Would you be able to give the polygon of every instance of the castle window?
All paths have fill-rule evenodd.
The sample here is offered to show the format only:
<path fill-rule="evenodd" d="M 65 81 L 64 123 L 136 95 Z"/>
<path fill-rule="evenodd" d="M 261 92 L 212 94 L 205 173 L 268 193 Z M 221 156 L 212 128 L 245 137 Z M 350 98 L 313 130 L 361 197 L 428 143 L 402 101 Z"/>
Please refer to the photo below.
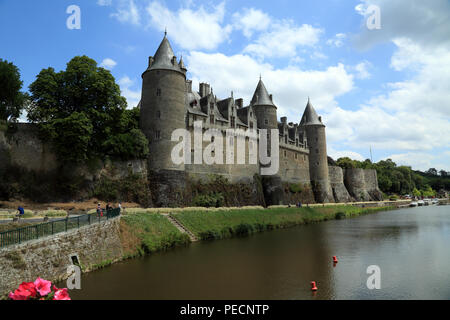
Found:
<path fill-rule="evenodd" d="M 234 128 L 235 126 L 235 117 L 231 117 L 231 127 Z"/>
<path fill-rule="evenodd" d="M 298 157 L 298 154 L 296 152 L 295 154 L 295 158 L 297 161 Z"/>
<path fill-rule="evenodd" d="M 197 119 L 196 115 L 193 115 L 193 121 L 195 122 Z"/>
<path fill-rule="evenodd" d="M 288 144 L 288 138 L 289 137 L 285 136 L 285 144 Z"/>
<path fill-rule="evenodd" d="M 214 143 L 215 139 L 215 137 L 213 135 L 211 138 L 211 142 Z"/>
<path fill-rule="evenodd" d="M 251 111 L 250 113 L 250 117 L 253 117 L 253 113 Z"/>
<path fill-rule="evenodd" d="M 158 87 L 156 95 L 159 96 L 161 96 L 161 89 L 159 88 Z"/>
<path fill-rule="evenodd" d="M 158 110 L 157 113 L 157 118 L 160 119 L 161 117 L 161 111 Z"/>
<path fill-rule="evenodd" d="M 319 149 L 316 149 L 316 154 L 320 153 L 319 152 Z"/>
<path fill-rule="evenodd" d="M 158 140 L 161 138 L 161 133 L 158 129 L 156 132 L 155 130 L 155 139 Z"/>
<path fill-rule="evenodd" d="M 265 119 L 265 125 L 268 125 L 269 123 L 268 119 Z"/>
<path fill-rule="evenodd" d="M 284 151 L 284 157 L 287 158 L 287 151 Z"/>
<path fill-rule="evenodd" d="M 213 124 L 214 124 L 214 115 L 211 114 L 210 117 L 210 123 Z"/>
<path fill-rule="evenodd" d="M 250 129 L 253 129 L 254 127 L 254 126 L 253 122 L 250 122 Z"/>

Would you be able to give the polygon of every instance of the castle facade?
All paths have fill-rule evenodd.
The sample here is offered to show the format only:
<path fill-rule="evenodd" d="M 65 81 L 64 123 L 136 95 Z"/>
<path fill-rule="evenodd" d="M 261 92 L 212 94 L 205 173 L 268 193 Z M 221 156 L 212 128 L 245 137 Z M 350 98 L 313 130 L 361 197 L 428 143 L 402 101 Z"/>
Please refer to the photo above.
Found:
<path fill-rule="evenodd" d="M 267 178 L 269 182 L 268 190 L 279 188 L 282 182 L 300 185 L 313 192 L 315 201 L 321 203 L 350 201 L 352 197 L 345 186 L 346 174 L 339 167 L 329 167 L 327 153 L 326 130 L 321 117 L 317 114 L 309 100 L 299 123 L 288 122 L 285 117 L 278 121 L 277 108 L 273 97 L 267 90 L 262 80 L 259 81 L 252 99 L 247 106 L 242 99 L 235 99 L 232 92 L 230 97 L 221 100 L 213 93 L 213 89 L 208 83 L 200 83 L 197 92 L 192 86 L 192 81 L 186 78 L 187 70 L 182 58 L 177 61 L 166 34 L 154 56 L 149 57 L 148 67 L 143 74 L 142 96 L 140 104 L 141 122 L 141 129 L 149 140 L 150 154 L 148 161 L 148 168 L 159 185 L 159 193 L 169 193 L 174 184 L 182 187 L 186 178 L 202 180 L 211 175 L 222 175 L 232 182 L 251 181 L 256 174 L 261 174 L 262 166 L 259 161 L 252 163 L 249 158 L 250 151 L 257 149 L 261 138 L 254 143 L 251 139 L 246 139 L 244 145 L 236 143 L 235 137 L 228 137 L 226 133 L 227 129 L 239 129 L 245 131 L 259 131 L 265 128 L 268 133 L 267 140 L 272 139 L 271 132 L 278 132 L 279 150 L 268 150 L 268 155 L 279 156 L 279 169 L 277 173 Z M 213 129 L 223 135 L 224 149 L 233 147 L 233 156 L 244 147 L 246 156 L 244 163 L 238 164 L 191 164 L 195 161 L 179 164 L 172 161 L 172 152 L 178 141 L 172 141 L 172 135 L 175 130 L 183 128 L 192 133 L 190 145 L 194 145 L 194 129 L 199 122 L 204 130 Z M 365 185 L 370 184 L 369 189 L 379 189 L 373 180 L 373 171 L 365 174 L 363 169 L 361 183 L 363 198 L 359 193 L 354 199 L 374 199 Z M 202 141 L 202 149 L 211 148 L 212 141 Z M 359 180 L 350 173 L 350 180 Z M 207 152 L 215 153 L 214 148 Z"/>

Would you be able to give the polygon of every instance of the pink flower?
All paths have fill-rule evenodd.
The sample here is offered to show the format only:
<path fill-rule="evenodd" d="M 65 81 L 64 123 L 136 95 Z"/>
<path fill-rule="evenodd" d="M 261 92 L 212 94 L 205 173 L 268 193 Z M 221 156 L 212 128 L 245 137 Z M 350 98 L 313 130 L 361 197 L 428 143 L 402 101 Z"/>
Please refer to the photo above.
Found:
<path fill-rule="evenodd" d="M 55 294 L 53 300 L 71 300 L 68 294 L 68 292 L 67 288 L 62 289 L 58 289 L 55 287 L 54 286 L 55 292 Z"/>
<path fill-rule="evenodd" d="M 36 289 L 39 293 L 41 296 L 45 296 L 49 294 L 51 291 L 51 282 L 40 278 L 39 276 L 35 281 L 34 284 Z"/>
<path fill-rule="evenodd" d="M 37 294 L 37 292 L 35 286 L 33 282 L 28 282 L 30 283 L 23 282 L 19 287 L 18 289 L 14 291 L 14 293 L 10 292 L 9 297 L 10 299 L 15 300 L 28 300 L 31 298 L 36 298 Z"/>

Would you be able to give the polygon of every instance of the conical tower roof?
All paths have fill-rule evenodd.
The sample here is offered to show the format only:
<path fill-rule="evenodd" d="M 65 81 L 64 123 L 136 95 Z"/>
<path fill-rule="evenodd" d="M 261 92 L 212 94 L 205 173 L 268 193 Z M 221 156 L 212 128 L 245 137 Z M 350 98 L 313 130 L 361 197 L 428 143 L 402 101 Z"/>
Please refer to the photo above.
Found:
<path fill-rule="evenodd" d="M 161 43 L 154 56 L 152 65 L 149 70 L 162 70 L 160 69 L 168 70 L 172 70 L 182 72 L 181 68 L 177 62 L 172 48 L 169 41 L 165 35 Z"/>
<path fill-rule="evenodd" d="M 251 102 L 251 106 L 260 105 L 264 105 L 275 106 L 269 95 L 267 90 L 262 80 L 260 79 L 252 99 Z"/>
<path fill-rule="evenodd" d="M 323 124 L 317 113 L 311 103 L 309 98 L 308 97 L 308 102 L 301 120 L 300 124 L 301 126 L 310 125 L 323 125 Z"/>

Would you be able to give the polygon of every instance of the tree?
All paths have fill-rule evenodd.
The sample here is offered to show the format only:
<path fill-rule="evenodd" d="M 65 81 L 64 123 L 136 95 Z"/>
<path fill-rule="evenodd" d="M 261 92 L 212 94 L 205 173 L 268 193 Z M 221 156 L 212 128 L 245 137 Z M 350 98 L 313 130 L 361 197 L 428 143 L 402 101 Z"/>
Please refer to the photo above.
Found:
<path fill-rule="evenodd" d="M 23 83 L 20 78 L 20 73 L 18 68 L 13 63 L 0 59 L 0 121 L 9 122 L 15 122 L 20 116 L 28 100 L 28 94 L 21 92 Z"/>
<path fill-rule="evenodd" d="M 433 176 L 437 176 L 438 175 L 438 171 L 434 168 L 430 168 L 430 169 L 426 171 L 426 174 Z"/>
<path fill-rule="evenodd" d="M 28 109 L 28 120 L 39 124 L 43 136 L 52 139 L 62 160 L 81 161 L 88 158 L 109 156 L 124 159 L 140 157 L 145 157 L 148 153 L 148 142 L 143 134 L 138 130 L 139 118 L 139 109 L 128 110 L 125 98 L 121 96 L 120 89 L 110 71 L 97 66 L 97 62 L 86 56 L 79 56 L 73 58 L 67 65 L 66 70 L 56 73 L 53 68 L 43 69 L 31 85 L 30 89 L 32 102 Z M 71 141 L 77 145 L 77 152 L 75 158 L 68 153 L 64 145 L 58 142 L 65 140 Z M 64 124 L 65 131 L 58 129 Z M 81 129 L 77 127 L 76 123 L 82 125 Z M 76 140 L 75 135 L 82 135 Z"/>

